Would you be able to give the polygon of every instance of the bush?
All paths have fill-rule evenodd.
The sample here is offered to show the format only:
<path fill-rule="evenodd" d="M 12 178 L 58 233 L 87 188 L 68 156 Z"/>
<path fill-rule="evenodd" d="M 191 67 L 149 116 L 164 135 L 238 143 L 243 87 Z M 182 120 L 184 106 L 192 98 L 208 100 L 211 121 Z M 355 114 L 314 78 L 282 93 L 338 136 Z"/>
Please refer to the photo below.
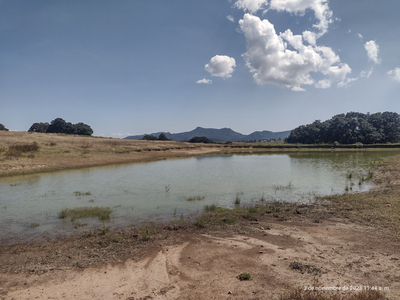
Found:
<path fill-rule="evenodd" d="M 238 279 L 242 281 L 249 280 L 251 279 L 251 274 L 249 273 L 244 272 L 244 273 L 239 274 L 237 277 Z"/>
<path fill-rule="evenodd" d="M 213 143 L 215 142 L 204 136 L 200 137 L 199 136 L 198 138 L 197 136 L 192 138 L 187 142 L 194 143 Z"/>

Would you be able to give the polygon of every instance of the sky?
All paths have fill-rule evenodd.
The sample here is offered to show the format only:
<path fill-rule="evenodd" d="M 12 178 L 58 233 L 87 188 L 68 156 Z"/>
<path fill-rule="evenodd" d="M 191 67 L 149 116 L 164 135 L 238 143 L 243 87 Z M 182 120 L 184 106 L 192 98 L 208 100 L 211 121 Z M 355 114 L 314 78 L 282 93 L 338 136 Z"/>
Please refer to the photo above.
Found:
<path fill-rule="evenodd" d="M 186 0 L 57 0 L 0 0 L 0 123 L 10 130 L 27 131 L 34 122 L 50 122 L 58 117 L 72 123 L 82 122 L 91 126 L 95 136 L 118 137 L 163 131 L 174 133 L 192 130 L 198 126 L 208 128 L 230 128 L 243 134 L 264 130 L 276 132 L 290 130 L 317 120 L 325 121 L 335 115 L 352 111 L 370 113 L 389 111 L 400 112 L 400 0 L 213 0 L 190 1 Z"/>

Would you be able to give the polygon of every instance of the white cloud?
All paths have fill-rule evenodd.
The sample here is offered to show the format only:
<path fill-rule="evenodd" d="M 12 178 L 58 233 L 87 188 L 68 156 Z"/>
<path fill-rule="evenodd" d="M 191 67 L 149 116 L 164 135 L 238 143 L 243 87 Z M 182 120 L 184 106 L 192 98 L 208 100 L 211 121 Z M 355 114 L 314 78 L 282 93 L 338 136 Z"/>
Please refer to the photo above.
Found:
<path fill-rule="evenodd" d="M 291 89 L 292 91 L 301 92 L 306 91 L 306 90 L 298 86 L 296 86 Z"/>
<path fill-rule="evenodd" d="M 310 44 L 314 46 L 316 45 L 316 34 L 312 32 L 308 31 L 304 31 L 303 34 L 303 39 L 309 43 Z"/>
<path fill-rule="evenodd" d="M 333 14 L 328 5 L 328 0 L 270 0 L 270 2 L 267 0 L 238 0 L 235 4 L 236 7 L 248 12 L 253 13 L 261 9 L 271 9 L 279 11 L 284 11 L 302 16 L 306 13 L 307 10 L 311 10 L 314 11 L 315 17 L 319 22 L 313 25 L 319 32 L 317 37 L 319 37 L 326 33 L 328 29 L 330 23 L 332 23 L 332 16 Z"/>
<path fill-rule="evenodd" d="M 388 75 L 392 77 L 392 79 L 398 82 L 400 82 L 400 68 L 396 68 L 392 70 L 387 73 Z"/>
<path fill-rule="evenodd" d="M 379 51 L 379 47 L 376 43 L 376 42 L 372 40 L 367 42 L 366 42 L 364 46 L 368 56 L 369 60 L 372 60 L 375 64 L 379 64 L 380 63 L 380 59 L 378 57 Z"/>
<path fill-rule="evenodd" d="M 234 58 L 224 55 L 217 55 L 213 57 L 212 57 L 209 63 L 205 65 L 205 70 L 211 74 L 212 76 L 216 76 L 224 78 L 228 78 L 231 77 L 235 67 L 236 67 L 236 62 Z"/>
<path fill-rule="evenodd" d="M 212 84 L 212 80 L 204 78 L 202 79 L 197 81 L 196 83 L 201 84 Z"/>
<path fill-rule="evenodd" d="M 235 21 L 233 16 L 229 15 L 228 14 L 227 18 L 230 22 L 234 22 Z"/>
<path fill-rule="evenodd" d="M 254 80 L 258 85 L 269 83 L 290 88 L 297 90 L 302 85 L 314 85 L 319 88 L 326 88 L 330 86 L 332 81 L 343 81 L 351 71 L 350 67 L 346 64 L 340 63 L 340 58 L 335 54 L 331 48 L 327 47 L 313 45 L 310 41 L 313 42 L 312 35 L 305 34 L 307 42 L 311 45 L 304 45 L 302 35 L 294 35 L 290 29 L 287 30 L 283 33 L 277 34 L 273 25 L 266 19 L 262 20 L 257 17 L 247 13 L 239 23 L 241 29 L 245 36 L 248 45 L 246 53 L 242 55 L 246 63 L 253 75 Z M 310 74 L 314 72 L 320 73 L 326 77 L 316 83 Z M 290 50 L 287 46 L 291 46 L 294 50 Z"/>
<path fill-rule="evenodd" d="M 254 13 L 259 10 L 263 7 L 265 7 L 268 2 L 268 0 L 238 0 L 235 4 L 236 7 L 245 11 L 250 11 L 248 12 Z"/>
<path fill-rule="evenodd" d="M 358 32 L 358 36 L 361 40 L 362 41 L 363 40 L 363 36 L 359 33 Z"/>
<path fill-rule="evenodd" d="M 306 10 L 310 9 L 314 11 L 315 17 L 319 20 L 319 24 L 315 24 L 312 26 L 316 28 L 321 32 L 317 35 L 319 37 L 326 33 L 328 29 L 330 23 L 332 23 L 332 12 L 329 8 L 328 4 L 328 0 L 271 0 L 270 8 L 279 11 L 285 11 L 296 14 L 301 15 L 305 14 Z"/>

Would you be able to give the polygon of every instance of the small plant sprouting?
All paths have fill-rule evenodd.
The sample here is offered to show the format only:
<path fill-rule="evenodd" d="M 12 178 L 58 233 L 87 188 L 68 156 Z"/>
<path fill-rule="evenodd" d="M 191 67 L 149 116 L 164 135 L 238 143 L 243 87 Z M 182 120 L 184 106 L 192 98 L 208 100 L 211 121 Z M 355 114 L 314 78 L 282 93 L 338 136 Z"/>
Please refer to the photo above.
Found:
<path fill-rule="evenodd" d="M 205 211 L 209 212 L 211 211 L 215 211 L 217 207 L 215 204 L 211 204 L 213 205 L 207 205 L 204 207 Z"/>
<path fill-rule="evenodd" d="M 235 206 L 239 206 L 241 202 L 241 200 L 239 196 L 237 194 L 234 202 Z"/>
<path fill-rule="evenodd" d="M 252 279 L 251 278 L 251 274 L 246 272 L 240 274 L 236 277 L 241 281 L 244 281 Z"/>

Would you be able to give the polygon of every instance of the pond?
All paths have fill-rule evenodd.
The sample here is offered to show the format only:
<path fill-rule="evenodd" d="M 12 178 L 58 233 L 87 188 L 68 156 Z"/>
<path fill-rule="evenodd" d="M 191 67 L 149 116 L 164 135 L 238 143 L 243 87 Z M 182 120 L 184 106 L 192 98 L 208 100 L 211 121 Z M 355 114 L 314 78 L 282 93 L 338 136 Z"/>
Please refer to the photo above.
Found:
<path fill-rule="evenodd" d="M 132 226 L 151 221 L 167 221 L 186 217 L 203 211 L 205 205 L 214 204 L 225 207 L 233 207 L 236 200 L 242 205 L 254 203 L 262 199 L 267 201 L 312 202 L 315 196 L 364 191 L 371 187 L 367 180 L 374 165 L 387 156 L 399 154 L 400 150 L 386 150 L 388 151 L 304 152 L 271 154 L 235 155 L 218 155 L 169 160 L 137 164 L 117 165 L 32 175 L 18 176 L 0 179 L 0 243 L 13 243 L 48 237 L 56 237 L 95 229 L 104 226 L 109 227 Z M 58 215 L 61 210 L 78 207 L 108 207 L 112 209 L 111 220 L 101 221 L 95 219 L 80 219 L 73 222 L 69 219 L 60 219 Z"/>

